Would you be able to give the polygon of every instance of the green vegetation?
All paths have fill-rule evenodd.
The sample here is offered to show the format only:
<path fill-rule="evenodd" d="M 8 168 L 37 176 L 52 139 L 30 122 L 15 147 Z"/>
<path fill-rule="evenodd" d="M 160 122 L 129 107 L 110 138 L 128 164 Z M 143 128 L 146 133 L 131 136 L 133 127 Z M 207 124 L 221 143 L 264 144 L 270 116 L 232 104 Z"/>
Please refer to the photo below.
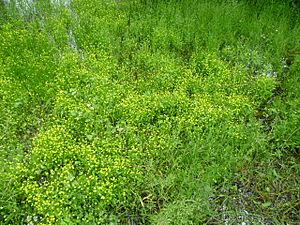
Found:
<path fill-rule="evenodd" d="M 115 0 L 31 1 L 0 1 L 0 224 L 243 224 L 295 224 L 300 221 L 300 165 L 300 9 L 296 1 L 259 1 L 151 0 L 119 1 Z"/>

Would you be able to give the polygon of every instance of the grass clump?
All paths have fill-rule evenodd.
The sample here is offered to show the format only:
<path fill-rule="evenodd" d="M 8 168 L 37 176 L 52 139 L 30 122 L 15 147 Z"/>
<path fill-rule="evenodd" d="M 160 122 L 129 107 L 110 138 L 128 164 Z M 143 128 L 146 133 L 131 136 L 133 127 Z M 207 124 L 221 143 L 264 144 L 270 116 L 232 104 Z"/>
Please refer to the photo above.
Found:
<path fill-rule="evenodd" d="M 298 95 L 299 52 L 299 10 L 293 1 L 283 3 L 232 1 L 79 1 L 66 2 L 12 2 L 1 6 L 0 35 L 0 125 L 1 129 L 0 148 L 0 222 L 5 224 L 178 224 L 293 223 L 299 221 L 298 189 L 299 162 Z"/>

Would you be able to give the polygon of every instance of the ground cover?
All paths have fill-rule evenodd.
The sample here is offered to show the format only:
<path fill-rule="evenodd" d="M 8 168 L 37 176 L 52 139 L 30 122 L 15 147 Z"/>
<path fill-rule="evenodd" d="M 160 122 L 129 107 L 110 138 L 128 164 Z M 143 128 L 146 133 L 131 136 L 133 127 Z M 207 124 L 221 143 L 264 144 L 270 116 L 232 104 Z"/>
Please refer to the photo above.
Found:
<path fill-rule="evenodd" d="M 295 224 L 299 223 L 299 160 L 300 132 L 299 128 L 300 18 L 297 2 L 263 1 L 107 1 L 75 0 L 71 1 L 5 1 L 0 3 L 0 165 L 0 222 L 4 224 Z"/>

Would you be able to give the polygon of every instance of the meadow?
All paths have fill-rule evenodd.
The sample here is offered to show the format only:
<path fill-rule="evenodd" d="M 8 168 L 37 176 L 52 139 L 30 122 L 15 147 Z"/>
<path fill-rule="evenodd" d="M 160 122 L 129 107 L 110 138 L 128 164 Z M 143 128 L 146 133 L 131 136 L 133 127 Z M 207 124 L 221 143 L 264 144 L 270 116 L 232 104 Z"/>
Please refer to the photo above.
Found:
<path fill-rule="evenodd" d="M 1 0 L 0 5 L 0 224 L 130 224 L 300 224 L 300 7 L 297 1 L 264 0 L 183 0 L 69 0 Z"/>

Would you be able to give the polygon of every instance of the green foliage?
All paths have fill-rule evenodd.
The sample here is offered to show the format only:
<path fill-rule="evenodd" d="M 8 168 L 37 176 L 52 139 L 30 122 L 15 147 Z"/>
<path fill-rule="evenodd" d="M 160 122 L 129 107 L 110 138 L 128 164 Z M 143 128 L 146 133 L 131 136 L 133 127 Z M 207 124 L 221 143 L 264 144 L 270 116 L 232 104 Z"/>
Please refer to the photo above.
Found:
<path fill-rule="evenodd" d="M 226 195 L 216 187 L 230 186 L 234 175 L 249 164 L 254 174 L 256 163 L 299 154 L 299 58 L 296 50 L 300 48 L 297 8 L 291 8 L 292 2 L 279 4 L 248 3 L 244 1 L 100 1 L 75 0 L 65 4 L 43 0 L 30 3 L 26 1 L 14 2 L 0 8 L 0 55 L 0 181 L 0 222 L 6 224 L 204 224 L 218 218 L 214 196 Z M 270 201 L 262 201 L 262 208 L 270 208 Z M 267 174 L 271 184 L 276 177 Z M 294 162 L 293 169 L 299 172 Z M 288 217 L 292 222 L 296 217 Z"/>
<path fill-rule="evenodd" d="M 101 222 L 101 213 L 110 207 L 114 208 L 122 202 L 130 201 L 132 195 L 129 188 L 134 181 L 140 177 L 139 168 L 134 160 L 139 152 L 135 149 L 123 149 L 124 144 L 121 138 L 111 139 L 106 138 L 89 144 L 78 144 L 67 131 L 65 127 L 53 127 L 45 132 L 41 132 L 34 143 L 30 154 L 25 158 L 23 162 L 17 165 L 18 172 L 17 179 L 22 181 L 20 189 L 26 198 L 24 200 L 27 207 L 31 208 L 33 212 L 29 216 L 38 216 L 41 223 L 59 223 L 64 220 L 68 219 L 73 223 L 78 223 Z"/>
<path fill-rule="evenodd" d="M 283 87 L 285 90 L 285 96 L 277 96 L 273 107 L 269 110 L 271 115 L 274 117 L 274 125 L 273 123 L 274 130 L 272 140 L 275 147 L 278 150 L 277 153 L 282 154 L 282 150 L 289 152 L 293 152 L 295 155 L 299 154 L 300 140 L 299 119 L 299 97 L 300 93 L 299 84 L 299 66 L 300 64 L 299 57 L 296 57 L 294 64 L 290 68 L 287 79 L 283 83 Z"/>

